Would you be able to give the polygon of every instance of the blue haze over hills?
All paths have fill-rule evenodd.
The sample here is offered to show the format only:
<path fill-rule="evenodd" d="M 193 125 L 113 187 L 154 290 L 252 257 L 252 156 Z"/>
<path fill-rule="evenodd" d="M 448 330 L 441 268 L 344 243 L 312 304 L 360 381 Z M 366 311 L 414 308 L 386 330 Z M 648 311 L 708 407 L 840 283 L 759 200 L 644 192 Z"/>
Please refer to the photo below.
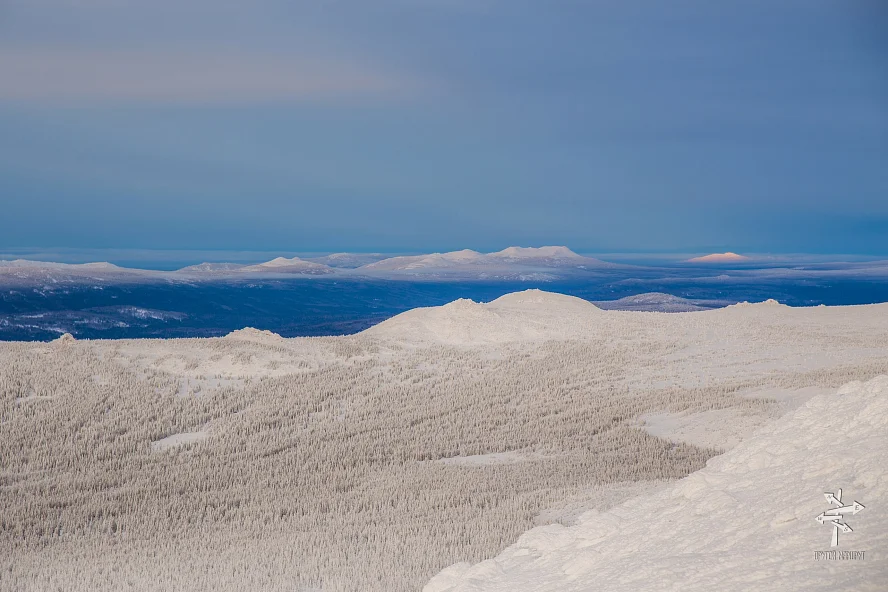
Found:
<path fill-rule="evenodd" d="M 509 292 L 537 288 L 579 296 L 609 309 L 675 312 L 700 311 L 745 301 L 772 299 L 794 306 L 863 304 L 888 301 L 888 262 L 875 260 L 845 261 L 818 261 L 814 258 L 765 258 L 693 263 L 673 259 L 645 265 L 611 262 L 579 255 L 561 246 L 536 249 L 509 249 L 491 254 L 462 251 L 440 254 L 384 258 L 378 254 L 342 254 L 309 258 L 277 258 L 258 265 L 213 263 L 196 265 L 172 272 L 129 269 L 105 263 L 76 265 L 24 261 L 0 262 L 0 340 L 48 340 L 67 332 L 79 338 L 194 337 L 220 336 L 247 326 L 270 330 L 287 337 L 354 333 L 410 308 L 441 305 L 461 297 L 486 302 Z"/>
<path fill-rule="evenodd" d="M 93 267 L 71 271 L 0 268 L 0 339 L 49 339 L 66 330 L 81 337 L 215 336 L 248 325 L 294 335 L 350 333 L 408 308 L 466 297 L 482 301 L 516 289 L 542 287 L 599 301 L 660 291 L 691 302 L 645 299 L 618 304 L 629 308 L 696 309 L 770 297 L 795 305 L 864 303 L 887 300 L 885 267 L 871 262 L 888 256 L 888 88 L 885 2 L 866 0 L 708 0 L 599 2 L 498 0 L 340 0 L 333 2 L 166 0 L 139 3 L 5 0 L 0 18 L 0 258 L 85 263 L 96 261 L 165 272 L 204 262 L 235 264 L 164 276 Z M 566 244 L 611 263 L 573 262 L 582 272 L 565 274 L 544 266 L 498 268 L 499 260 L 475 260 L 472 253 L 356 272 L 323 256 L 334 249 L 365 253 L 349 266 L 373 265 L 372 251 L 409 255 L 465 248 L 494 252 L 510 244 Z M 662 253 L 728 251 L 821 254 L 693 267 Z M 310 259 L 270 269 L 238 270 L 280 257 Z"/>

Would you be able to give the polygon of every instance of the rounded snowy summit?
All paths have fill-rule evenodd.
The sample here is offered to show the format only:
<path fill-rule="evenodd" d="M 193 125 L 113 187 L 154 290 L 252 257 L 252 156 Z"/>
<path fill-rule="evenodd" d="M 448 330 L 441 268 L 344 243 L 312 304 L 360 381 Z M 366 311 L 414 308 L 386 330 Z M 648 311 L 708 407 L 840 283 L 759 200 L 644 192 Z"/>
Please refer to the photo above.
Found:
<path fill-rule="evenodd" d="M 468 345 L 552 339 L 573 339 L 589 333 L 590 324 L 600 317 L 601 311 L 591 303 L 579 298 L 534 289 L 505 295 L 485 304 L 462 298 L 442 306 L 413 309 L 385 321 L 365 331 L 365 335 L 415 344 L 430 343 L 445 343 L 453 345 Z"/>
<path fill-rule="evenodd" d="M 733 252 L 727 252 L 723 253 L 714 253 L 689 259 L 685 262 L 694 263 L 722 263 L 741 262 L 750 260 L 750 258 Z"/>

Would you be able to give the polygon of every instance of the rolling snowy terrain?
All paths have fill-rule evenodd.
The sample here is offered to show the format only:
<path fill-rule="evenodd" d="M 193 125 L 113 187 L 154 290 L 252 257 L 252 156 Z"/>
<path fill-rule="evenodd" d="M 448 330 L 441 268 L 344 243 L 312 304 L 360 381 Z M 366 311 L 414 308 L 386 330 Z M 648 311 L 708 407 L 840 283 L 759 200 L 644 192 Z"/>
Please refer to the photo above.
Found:
<path fill-rule="evenodd" d="M 610 310 L 681 312 L 707 310 L 741 302 L 772 298 L 794 306 L 862 304 L 888 301 L 888 265 L 880 261 L 826 262 L 808 258 L 745 257 L 727 253 L 657 265 L 615 264 L 577 254 L 565 247 L 511 248 L 488 254 L 467 250 L 433 254 L 389 257 L 381 254 L 339 253 L 312 258 L 281 257 L 258 263 L 205 262 L 172 271 L 133 269 L 106 263 L 69 264 L 22 260 L 0 261 L 0 340 L 51 340 L 66 332 L 78 338 L 217 337 L 247 325 L 273 330 L 287 337 L 352 334 L 411 308 L 439 305 L 457 299 L 491 300 L 512 291 L 536 287 L 577 296 Z"/>
<path fill-rule="evenodd" d="M 0 261 L 0 286 L 61 285 L 89 282 L 141 283 L 148 282 L 197 282 L 223 279 L 274 278 L 293 276 L 313 277 L 333 274 L 343 277 L 367 277 L 391 279 L 430 280 L 487 280 L 550 281 L 585 275 L 596 270 L 626 267 L 579 255 L 565 247 L 548 247 L 532 248 L 510 247 L 499 252 L 484 254 L 469 250 L 421 255 L 388 257 L 380 254 L 335 253 L 327 256 L 307 259 L 278 257 L 266 262 L 249 265 L 229 263 L 201 263 L 170 272 L 124 268 L 108 263 L 69 264 L 22 260 Z"/>
<path fill-rule="evenodd" d="M 565 246 L 512 247 L 492 253 L 482 253 L 467 249 L 449 252 L 403 256 L 388 256 L 377 253 L 335 253 L 320 257 L 280 257 L 254 264 L 207 262 L 187 266 L 174 271 L 161 271 L 122 267 L 106 262 L 74 264 L 27 260 L 0 260 L 0 289 L 8 287 L 37 287 L 49 290 L 84 284 L 97 285 L 156 283 L 184 284 L 212 281 L 326 277 L 418 281 L 493 281 L 550 282 L 618 276 L 641 279 L 684 278 L 709 278 L 719 280 L 723 274 L 735 281 L 751 278 L 823 279 L 856 277 L 884 281 L 888 276 L 888 261 L 826 262 L 809 261 L 805 264 L 791 259 L 753 258 L 733 253 L 713 253 L 664 266 L 632 265 L 610 262 L 578 254 Z"/>
<path fill-rule="evenodd" d="M 873 590 L 885 573 L 885 394 L 888 371 L 888 305 L 792 308 L 773 301 L 679 314 L 603 310 L 582 299 L 529 289 L 482 304 L 466 300 L 405 312 L 354 336 L 285 339 L 269 331 L 246 329 L 213 339 L 81 341 L 66 335 L 50 343 L 0 343 L 0 590 L 421 590 L 556 590 L 621 589 L 721 588 L 726 579 L 737 579 L 737 589 Z M 866 506 L 843 541 L 868 553 L 866 562 L 813 562 L 813 552 L 828 549 L 829 529 L 813 520 L 825 507 L 822 493 L 841 488 Z"/>

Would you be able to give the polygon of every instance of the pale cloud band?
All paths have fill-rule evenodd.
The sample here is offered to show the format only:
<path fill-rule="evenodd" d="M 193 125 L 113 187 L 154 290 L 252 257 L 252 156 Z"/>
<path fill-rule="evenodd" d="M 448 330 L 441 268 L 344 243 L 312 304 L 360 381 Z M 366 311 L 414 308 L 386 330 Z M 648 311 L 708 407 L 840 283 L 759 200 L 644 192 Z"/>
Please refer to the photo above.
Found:
<path fill-rule="evenodd" d="M 428 85 L 417 79 L 351 60 L 240 52 L 176 52 L 163 50 L 141 51 L 99 51 L 79 49 L 5 48 L 0 51 L 0 101 L 87 102 L 216 103 L 248 103 L 282 101 L 346 100 L 356 98 L 409 99 L 422 93 Z"/>

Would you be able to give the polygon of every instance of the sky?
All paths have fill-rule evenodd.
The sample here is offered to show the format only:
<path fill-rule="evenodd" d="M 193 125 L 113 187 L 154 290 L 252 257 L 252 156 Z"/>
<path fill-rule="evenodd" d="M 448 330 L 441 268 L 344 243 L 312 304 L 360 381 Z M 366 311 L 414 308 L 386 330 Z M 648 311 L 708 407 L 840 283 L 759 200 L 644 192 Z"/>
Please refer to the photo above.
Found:
<path fill-rule="evenodd" d="M 878 0 L 687 1 L 343 0 L 231 2 L 227 0 L 0 0 L 0 248 L 270 250 L 294 252 L 496 250 L 512 245 L 562 244 L 584 252 L 762 252 L 888 254 L 888 5 Z"/>

